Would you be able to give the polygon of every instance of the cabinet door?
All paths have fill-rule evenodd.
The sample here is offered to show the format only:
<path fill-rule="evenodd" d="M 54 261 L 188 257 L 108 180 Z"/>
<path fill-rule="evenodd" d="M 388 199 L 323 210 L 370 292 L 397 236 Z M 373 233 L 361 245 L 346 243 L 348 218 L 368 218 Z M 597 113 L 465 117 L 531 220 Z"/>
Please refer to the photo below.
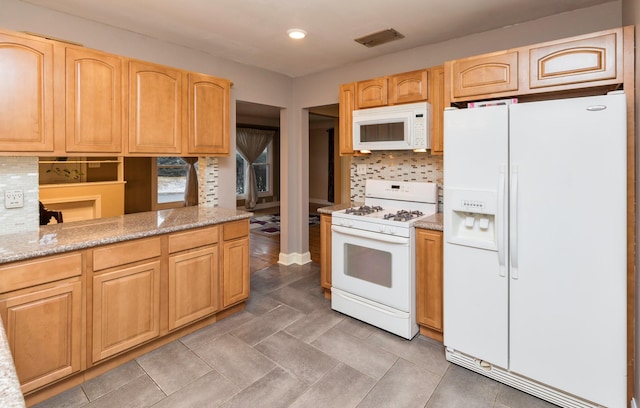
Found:
<path fill-rule="evenodd" d="M 171 330 L 191 322 L 214 312 L 218 309 L 218 246 L 213 246 L 169 257 L 169 292 L 168 296 L 169 308 L 169 329 Z"/>
<path fill-rule="evenodd" d="M 443 145 L 444 131 L 443 127 L 444 117 L 444 66 L 430 68 L 429 79 L 430 83 L 429 92 L 430 94 L 429 99 L 431 106 L 431 136 L 431 154 L 443 154 Z"/>
<path fill-rule="evenodd" d="M 0 302 L 0 310 L 23 394 L 79 371 L 81 367 L 82 349 L 82 305 L 80 280 L 74 282 L 61 283 L 53 287 L 41 288 L 36 287 L 17 295 L 7 294 Z"/>
<path fill-rule="evenodd" d="M 398 104 L 424 101 L 428 100 L 428 75 L 427 70 L 419 70 L 410 72 L 394 75 L 389 78 L 389 104 Z"/>
<path fill-rule="evenodd" d="M 135 346 L 158 336 L 159 332 L 160 261 L 154 261 L 148 263 L 98 274 L 93 276 L 93 340 L 92 361 L 95 362 Z"/>
<path fill-rule="evenodd" d="M 128 152 L 133 153 L 164 154 L 165 153 L 180 154 L 183 120 L 183 98 L 182 71 L 139 61 L 129 61 L 129 119 Z"/>
<path fill-rule="evenodd" d="M 329 215 L 321 214 L 320 227 L 320 265 L 321 287 L 325 289 L 325 294 L 330 293 L 331 287 L 331 258 L 332 254 L 331 247 L 331 227 L 332 217 Z"/>
<path fill-rule="evenodd" d="M 249 237 L 245 238 L 224 242 L 223 247 L 223 284 L 222 307 L 225 308 L 233 304 L 249 298 Z"/>
<path fill-rule="evenodd" d="M 558 87 L 558 90 L 597 85 L 592 82 L 598 82 L 602 84 L 622 82 L 622 29 L 612 31 L 578 37 L 570 41 L 560 41 L 553 43 L 529 48 L 529 88 Z"/>
<path fill-rule="evenodd" d="M 417 320 L 418 324 L 426 326 L 437 331 L 442 331 L 443 327 L 443 308 L 442 304 L 443 300 L 443 272 L 442 255 L 443 251 L 442 232 L 420 229 L 416 229 L 416 251 L 417 255 L 416 266 L 416 281 L 417 291 L 416 296 Z"/>
<path fill-rule="evenodd" d="M 379 78 L 357 82 L 356 87 L 356 109 L 360 109 L 373 107 L 386 106 L 388 102 L 388 84 L 386 76 L 385 78 Z"/>
<path fill-rule="evenodd" d="M 7 152 L 52 152 L 54 148 L 54 121 L 53 76 L 53 45 L 48 42 L 29 39 L 0 32 L 0 93 L 0 151 Z"/>
<path fill-rule="evenodd" d="M 452 61 L 449 66 L 451 71 L 452 89 L 453 100 L 465 100 L 480 96 L 487 98 L 498 96 L 503 93 L 515 93 L 518 89 L 518 51 L 510 51 L 489 54 Z"/>
<path fill-rule="evenodd" d="M 122 149 L 122 138 L 123 134 L 122 121 L 123 116 L 122 107 L 122 88 L 123 62 L 121 57 L 87 49 L 67 47 L 66 51 L 66 152 L 93 152 L 120 153 Z"/>
<path fill-rule="evenodd" d="M 189 111 L 188 154 L 206 154 L 229 155 L 230 151 L 229 142 L 229 119 L 230 81 L 205 75 L 190 73 L 188 77 L 188 107 Z"/>
<path fill-rule="evenodd" d="M 340 155 L 354 155 L 353 147 L 352 118 L 352 113 L 355 108 L 355 93 L 356 83 L 348 83 L 340 86 L 339 105 L 339 137 Z"/>

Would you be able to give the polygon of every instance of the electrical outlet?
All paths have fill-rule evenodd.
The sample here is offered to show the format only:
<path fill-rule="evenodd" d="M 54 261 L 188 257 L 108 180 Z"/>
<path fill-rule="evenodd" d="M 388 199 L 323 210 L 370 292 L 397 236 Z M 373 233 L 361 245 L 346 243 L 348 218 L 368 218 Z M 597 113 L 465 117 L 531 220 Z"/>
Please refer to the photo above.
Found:
<path fill-rule="evenodd" d="M 23 208 L 24 204 L 23 190 L 6 190 L 5 193 L 5 208 L 9 209 L 12 208 Z"/>
<path fill-rule="evenodd" d="M 367 171 L 367 164 L 357 164 L 357 175 L 366 175 Z"/>

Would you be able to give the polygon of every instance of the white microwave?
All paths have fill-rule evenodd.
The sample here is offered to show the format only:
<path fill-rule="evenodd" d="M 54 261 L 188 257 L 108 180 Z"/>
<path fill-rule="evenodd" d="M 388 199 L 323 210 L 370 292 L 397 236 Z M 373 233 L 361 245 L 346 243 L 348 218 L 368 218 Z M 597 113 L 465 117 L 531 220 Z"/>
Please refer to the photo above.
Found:
<path fill-rule="evenodd" d="M 426 102 L 354 110 L 352 115 L 353 131 L 353 149 L 363 152 L 378 150 L 404 150 L 425 151 L 430 148 L 430 104 Z"/>

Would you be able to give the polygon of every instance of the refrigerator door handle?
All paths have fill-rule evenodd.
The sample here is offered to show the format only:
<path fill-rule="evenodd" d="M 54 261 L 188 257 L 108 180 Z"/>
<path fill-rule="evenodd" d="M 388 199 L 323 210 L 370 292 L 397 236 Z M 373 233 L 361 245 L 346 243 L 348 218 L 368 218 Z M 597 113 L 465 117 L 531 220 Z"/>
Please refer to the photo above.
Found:
<path fill-rule="evenodd" d="M 505 237 L 506 220 L 505 201 L 505 193 L 507 180 L 506 175 L 506 165 L 501 163 L 499 170 L 498 194 L 497 219 L 497 251 L 499 266 L 499 276 L 504 277 L 506 276 L 506 264 Z"/>
<path fill-rule="evenodd" d="M 510 274 L 512 279 L 518 279 L 518 227 L 518 181 L 519 167 L 516 163 L 511 166 L 511 185 L 510 196 L 511 200 L 510 207 L 510 259 L 511 267 Z"/>

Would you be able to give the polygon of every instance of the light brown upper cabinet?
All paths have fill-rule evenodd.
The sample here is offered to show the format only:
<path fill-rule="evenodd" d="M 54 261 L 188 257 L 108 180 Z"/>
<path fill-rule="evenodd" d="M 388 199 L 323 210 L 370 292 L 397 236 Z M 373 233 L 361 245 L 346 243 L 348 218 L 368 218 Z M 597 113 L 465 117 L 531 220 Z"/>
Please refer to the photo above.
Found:
<path fill-rule="evenodd" d="M 188 73 L 188 140 L 187 145 L 189 154 L 204 154 L 229 155 L 230 151 L 229 140 L 229 115 L 230 93 L 230 81 L 201 74 Z"/>
<path fill-rule="evenodd" d="M 580 36 L 461 59 L 445 63 L 445 74 L 451 88 L 451 101 L 456 102 L 550 92 L 566 91 L 590 87 L 615 85 L 623 82 L 623 29 L 619 28 Z"/>
<path fill-rule="evenodd" d="M 480 95 L 489 95 L 508 92 L 518 92 L 518 51 L 508 51 L 495 53 L 453 61 L 450 69 L 452 81 L 452 90 L 453 98 L 463 98 L 472 97 Z"/>
<path fill-rule="evenodd" d="M 136 154 L 180 154 L 185 113 L 183 102 L 184 98 L 183 71 L 155 64 L 133 60 L 129 60 L 129 111 L 128 152 Z"/>
<path fill-rule="evenodd" d="M 431 154 L 443 154 L 443 147 L 444 129 L 443 129 L 445 101 L 444 84 L 444 66 L 430 67 L 429 74 L 429 99 L 431 106 L 431 127 L 430 131 L 431 145 Z"/>
<path fill-rule="evenodd" d="M 432 105 L 432 147 L 434 143 L 434 131 L 439 133 L 435 137 L 437 150 L 432 149 L 432 153 L 442 154 L 442 114 L 444 107 L 444 81 L 443 66 L 419 70 L 340 85 L 339 102 L 339 127 L 340 155 L 359 155 L 360 153 L 353 150 L 352 112 L 357 109 L 368 108 L 424 101 L 430 101 Z M 435 79 L 431 75 L 436 75 Z"/>
<path fill-rule="evenodd" d="M 352 133 L 352 112 L 355 108 L 355 101 L 356 83 L 351 83 L 340 85 L 339 106 L 339 151 L 340 155 L 354 155 Z"/>
<path fill-rule="evenodd" d="M 622 63 L 616 64 L 617 60 L 622 61 L 622 31 L 619 29 L 611 31 L 593 34 L 538 46 L 529 47 L 529 85 L 531 89 L 547 87 L 569 86 L 576 84 L 581 87 L 596 81 L 602 84 L 607 81 L 622 80 Z"/>
<path fill-rule="evenodd" d="M 67 47 L 66 51 L 66 116 L 65 151 L 73 152 L 120 153 L 122 149 L 123 129 L 123 79 L 123 59 L 118 56 L 83 48 Z"/>
<path fill-rule="evenodd" d="M 415 71 L 389 76 L 389 105 L 423 101 L 428 100 L 428 70 L 419 70 Z"/>
<path fill-rule="evenodd" d="M 355 109 L 359 109 L 383 106 L 386 106 L 388 102 L 388 81 L 387 77 L 384 77 L 356 82 L 356 104 Z"/>
<path fill-rule="evenodd" d="M 27 36 L 15 35 L 2 31 L 0 35 L 0 110 L 0 152 L 54 152 L 54 97 L 53 62 L 54 44 L 48 41 L 28 38 Z"/>

